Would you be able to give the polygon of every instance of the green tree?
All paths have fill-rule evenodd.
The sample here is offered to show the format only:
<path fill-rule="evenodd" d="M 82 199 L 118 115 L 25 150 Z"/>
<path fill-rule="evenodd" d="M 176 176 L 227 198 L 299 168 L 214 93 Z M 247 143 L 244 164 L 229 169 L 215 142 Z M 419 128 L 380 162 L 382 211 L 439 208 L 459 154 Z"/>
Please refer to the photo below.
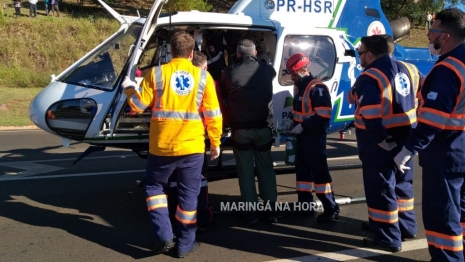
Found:
<path fill-rule="evenodd" d="M 465 4 L 465 0 L 381 0 L 381 6 L 385 14 L 389 20 L 393 20 L 402 17 L 408 17 L 413 23 L 418 24 L 423 24 L 427 12 L 438 12 L 443 9 L 447 7 L 454 7 L 460 4 Z"/>

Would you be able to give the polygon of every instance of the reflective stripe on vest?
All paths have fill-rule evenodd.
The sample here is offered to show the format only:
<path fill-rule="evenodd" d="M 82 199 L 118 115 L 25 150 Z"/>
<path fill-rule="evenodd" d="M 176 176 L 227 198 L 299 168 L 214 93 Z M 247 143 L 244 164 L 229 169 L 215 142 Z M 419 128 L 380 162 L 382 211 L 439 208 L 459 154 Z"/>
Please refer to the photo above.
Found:
<path fill-rule="evenodd" d="M 156 82 L 156 84 L 154 92 L 155 97 L 154 101 L 156 101 L 156 103 L 154 106 L 154 108 L 160 109 L 161 98 L 163 93 L 163 84 L 162 71 L 160 66 L 158 66 L 153 68 Z"/>
<path fill-rule="evenodd" d="M 146 199 L 148 210 L 149 211 L 159 208 L 163 208 L 163 207 L 167 208 L 168 207 L 168 203 L 166 195 L 162 194 L 164 195 L 158 195 L 149 197 Z"/>
<path fill-rule="evenodd" d="M 145 111 L 145 110 L 149 105 L 146 104 L 141 101 L 140 96 L 138 92 L 134 92 L 131 96 L 130 98 L 130 102 L 141 112 Z"/>
<path fill-rule="evenodd" d="M 454 108 L 450 114 L 435 109 L 423 107 L 424 102 L 424 98 L 420 95 L 420 106 L 418 110 L 418 121 L 443 130 L 465 130 L 465 91 L 464 93 L 465 85 L 464 81 L 465 69 L 465 65 L 459 60 L 453 57 L 448 57 L 440 62 L 436 64 L 433 68 L 440 65 L 444 66 L 453 71 L 457 75 L 460 80 L 461 84 L 459 93 L 456 100 L 456 104 Z"/>
<path fill-rule="evenodd" d="M 312 103 L 310 97 L 310 93 L 315 86 L 317 85 L 321 85 L 325 86 L 326 89 L 328 89 L 326 85 L 319 80 L 317 79 L 312 79 L 314 80 L 310 81 L 305 90 L 302 96 L 302 112 L 300 112 L 293 110 L 293 120 L 297 122 L 302 122 L 306 119 L 307 119 L 316 114 L 320 115 L 321 117 L 330 118 L 332 113 L 332 108 L 330 107 L 317 107 L 313 109 L 312 107 Z"/>
<path fill-rule="evenodd" d="M 463 239 L 462 235 L 454 236 L 450 236 L 445 234 L 427 230 L 425 230 L 428 245 L 434 246 L 435 248 L 452 251 L 457 251 L 462 252 L 463 248 L 463 246 L 462 239 Z"/>
<path fill-rule="evenodd" d="M 161 104 L 163 93 L 163 87 L 158 84 L 163 85 L 161 67 L 154 67 L 154 72 L 156 75 L 157 81 L 155 93 L 157 97 L 154 101 L 157 101 L 155 105 L 152 110 L 152 119 L 172 119 L 184 121 L 202 120 L 203 116 L 197 111 L 193 112 L 189 112 L 185 110 L 165 109 L 161 109 Z M 196 97 L 196 108 L 200 108 L 205 89 L 207 76 L 207 71 L 201 70 L 200 80 L 198 86 Z M 203 114 L 207 113 L 208 115 L 212 115 L 216 116 L 217 114 L 221 115 L 221 111 L 218 109 L 213 112 L 209 111 L 203 112 Z"/>
<path fill-rule="evenodd" d="M 192 211 L 185 211 L 180 208 L 178 204 L 177 208 L 175 218 L 180 222 L 184 224 L 195 224 L 197 220 L 196 221 L 197 216 L 197 212 L 196 210 Z"/>
<path fill-rule="evenodd" d="M 371 68 L 362 73 L 362 75 L 366 75 L 376 80 L 382 94 L 380 105 L 369 105 L 361 107 L 357 105 L 355 113 L 355 126 L 360 129 L 365 129 L 365 125 L 363 118 L 367 119 L 382 118 L 383 127 L 389 128 L 412 125 L 411 124 L 416 122 L 416 112 L 415 108 L 407 112 L 394 114 L 392 111 L 392 87 L 390 82 L 386 76 L 379 69 Z"/>

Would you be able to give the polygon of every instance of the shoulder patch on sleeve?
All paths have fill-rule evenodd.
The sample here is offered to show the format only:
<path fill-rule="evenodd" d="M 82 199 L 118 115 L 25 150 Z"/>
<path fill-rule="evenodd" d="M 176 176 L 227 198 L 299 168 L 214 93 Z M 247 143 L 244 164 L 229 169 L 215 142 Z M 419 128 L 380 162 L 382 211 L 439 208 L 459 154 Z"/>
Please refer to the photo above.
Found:
<path fill-rule="evenodd" d="M 438 93 L 436 92 L 432 92 L 432 91 L 427 94 L 427 99 L 432 100 L 436 100 Z"/>

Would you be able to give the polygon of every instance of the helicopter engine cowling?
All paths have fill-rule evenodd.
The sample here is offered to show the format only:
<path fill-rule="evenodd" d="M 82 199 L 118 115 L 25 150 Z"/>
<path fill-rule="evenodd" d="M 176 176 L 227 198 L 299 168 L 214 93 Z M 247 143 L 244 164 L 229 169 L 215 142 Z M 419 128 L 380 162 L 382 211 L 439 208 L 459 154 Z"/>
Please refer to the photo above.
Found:
<path fill-rule="evenodd" d="M 408 17 L 404 17 L 397 19 L 390 22 L 391 27 L 393 32 L 393 38 L 395 42 L 397 42 L 409 36 L 410 34 L 410 30 L 411 26 L 410 21 Z"/>

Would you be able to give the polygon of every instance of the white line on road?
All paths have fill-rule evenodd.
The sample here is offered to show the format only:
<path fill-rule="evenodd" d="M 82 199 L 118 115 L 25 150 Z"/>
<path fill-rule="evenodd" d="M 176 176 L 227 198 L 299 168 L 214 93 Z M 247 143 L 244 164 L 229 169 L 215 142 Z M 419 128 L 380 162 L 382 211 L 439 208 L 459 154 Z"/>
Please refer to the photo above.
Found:
<path fill-rule="evenodd" d="M 141 169 L 139 170 L 135 170 L 115 171 L 101 172 L 85 173 L 71 174 L 55 175 L 35 176 L 31 177 L 17 176 L 7 176 L 1 177 L 0 175 L 0 183 L 1 181 L 5 181 L 30 180 L 41 179 L 54 178 L 75 177 L 91 176 L 108 175 L 124 174 L 128 173 L 145 172 L 145 169 Z"/>
<path fill-rule="evenodd" d="M 378 250 L 366 248 L 359 248 L 357 249 L 352 249 L 344 250 L 336 252 L 331 252 L 312 255 L 293 258 L 287 259 L 274 260 L 269 262 L 311 262 L 316 261 L 320 262 L 341 261 L 345 261 L 371 257 L 376 256 L 394 254 L 389 252 Z M 407 241 L 402 243 L 402 252 L 412 251 L 415 250 L 424 249 L 428 248 L 426 238 L 411 241 Z"/>
<path fill-rule="evenodd" d="M 0 166 L 2 166 L 19 169 L 23 169 L 25 171 L 15 172 L 8 175 L 15 175 L 28 176 L 51 172 L 59 170 L 64 169 L 64 167 L 59 167 L 50 165 L 46 165 L 29 162 L 25 161 L 27 162 L 12 162 L 0 163 Z"/>
<path fill-rule="evenodd" d="M 77 157 L 75 158 L 71 158 L 51 159 L 36 160 L 26 161 L 15 161 L 15 163 L 27 163 L 32 162 L 36 163 L 51 162 L 73 161 L 77 159 Z M 116 158 L 120 158 L 133 157 L 138 155 L 136 154 L 129 154 L 127 155 L 120 155 L 106 156 L 90 157 L 86 157 L 81 160 L 88 160 L 99 159 Z M 4 165 L 2 164 L 6 162 L 0 162 L 0 165 Z"/>

